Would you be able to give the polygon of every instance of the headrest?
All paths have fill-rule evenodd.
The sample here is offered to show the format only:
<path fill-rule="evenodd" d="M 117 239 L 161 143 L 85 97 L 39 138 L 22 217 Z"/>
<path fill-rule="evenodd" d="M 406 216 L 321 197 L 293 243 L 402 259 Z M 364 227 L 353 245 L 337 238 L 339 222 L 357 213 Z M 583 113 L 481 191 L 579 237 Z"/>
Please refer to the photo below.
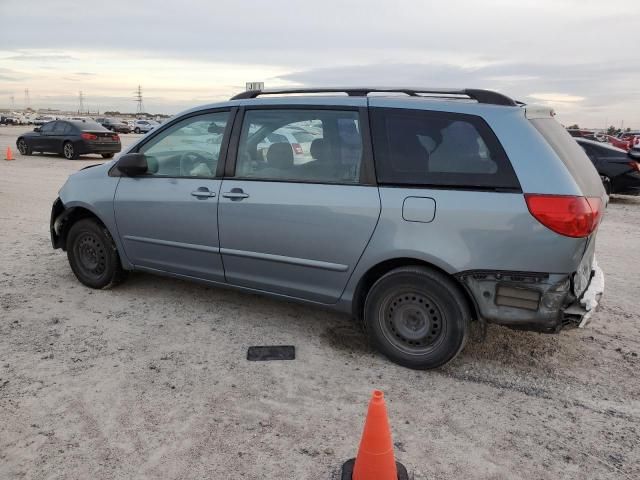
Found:
<path fill-rule="evenodd" d="M 286 142 L 278 142 L 280 143 L 275 143 L 270 146 L 267 152 L 267 162 L 270 167 L 281 169 L 285 169 L 288 168 L 294 164 L 293 152 L 290 144 Z"/>

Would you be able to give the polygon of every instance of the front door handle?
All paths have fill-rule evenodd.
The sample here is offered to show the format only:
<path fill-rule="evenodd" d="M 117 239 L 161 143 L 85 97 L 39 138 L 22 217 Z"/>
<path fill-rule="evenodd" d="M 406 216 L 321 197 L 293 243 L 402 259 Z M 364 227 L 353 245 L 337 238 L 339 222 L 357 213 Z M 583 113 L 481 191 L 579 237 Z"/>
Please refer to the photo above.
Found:
<path fill-rule="evenodd" d="M 208 188 L 204 187 L 200 187 L 195 191 L 191 192 L 191 195 L 200 198 L 204 198 L 215 197 L 216 193 L 209 190 Z"/>
<path fill-rule="evenodd" d="M 234 200 L 239 200 L 244 199 L 249 197 L 250 196 L 246 193 L 240 188 L 232 188 L 230 192 L 225 192 L 221 195 L 225 198 L 228 198 Z"/>

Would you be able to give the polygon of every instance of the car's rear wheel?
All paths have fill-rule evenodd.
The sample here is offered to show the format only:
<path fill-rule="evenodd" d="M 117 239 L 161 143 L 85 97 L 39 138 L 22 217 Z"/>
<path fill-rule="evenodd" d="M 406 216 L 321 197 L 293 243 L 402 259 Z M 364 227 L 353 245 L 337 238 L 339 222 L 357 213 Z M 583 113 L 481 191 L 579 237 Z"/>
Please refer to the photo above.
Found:
<path fill-rule="evenodd" d="M 103 158 L 108 159 L 115 157 L 113 153 L 107 153 L 105 154 L 101 154 Z"/>
<path fill-rule="evenodd" d="M 17 143 L 17 147 L 19 152 L 23 155 L 30 155 L 33 153 L 32 152 L 31 148 L 23 138 L 20 138 Z"/>
<path fill-rule="evenodd" d="M 141 133 L 141 131 L 139 127 L 137 127 L 134 129 L 134 133 L 139 134 Z"/>
<path fill-rule="evenodd" d="M 72 142 L 67 141 L 63 145 L 63 155 L 66 159 L 70 160 L 77 159 L 78 157 L 77 151 L 74 147 Z"/>
<path fill-rule="evenodd" d="M 126 277 L 127 272 L 122 268 L 118 252 L 114 242 L 107 229 L 94 219 L 86 218 L 78 221 L 71 226 L 66 241 L 68 260 L 72 270 L 80 282 L 91 288 L 99 289 L 108 288 L 122 282 Z"/>
<path fill-rule="evenodd" d="M 409 266 L 395 269 L 380 278 L 369 291 L 365 302 L 364 315 L 365 324 L 371 342 L 379 351 L 398 364 L 415 369 L 429 369 L 439 367 L 453 359 L 465 345 L 471 316 L 465 298 L 453 281 L 442 273 L 423 267 Z"/>

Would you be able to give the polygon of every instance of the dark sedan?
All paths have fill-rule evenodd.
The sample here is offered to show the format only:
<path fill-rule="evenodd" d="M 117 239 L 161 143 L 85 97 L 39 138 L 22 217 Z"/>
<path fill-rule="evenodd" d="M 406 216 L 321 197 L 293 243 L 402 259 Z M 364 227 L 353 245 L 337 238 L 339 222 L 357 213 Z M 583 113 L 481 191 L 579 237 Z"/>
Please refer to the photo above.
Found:
<path fill-rule="evenodd" d="M 616 193 L 625 194 L 636 194 L 640 193 L 640 159 L 633 154 L 607 144 L 580 138 L 575 139 L 585 151 L 603 179 L 603 183 L 608 194 Z"/>
<path fill-rule="evenodd" d="M 22 155 L 30 155 L 34 152 L 62 154 L 66 159 L 74 159 L 83 154 L 100 154 L 105 158 L 112 158 L 114 154 L 121 151 L 121 144 L 119 136 L 111 131 L 92 121 L 69 121 L 59 120 L 44 124 L 42 127 L 36 127 L 33 132 L 28 132 L 19 136 L 16 143 L 18 149 Z"/>
<path fill-rule="evenodd" d="M 95 119 L 95 121 L 104 127 L 114 132 L 119 133 L 129 133 L 132 131 L 131 127 L 127 124 L 121 121 L 112 118 L 104 117 L 100 117 Z"/>

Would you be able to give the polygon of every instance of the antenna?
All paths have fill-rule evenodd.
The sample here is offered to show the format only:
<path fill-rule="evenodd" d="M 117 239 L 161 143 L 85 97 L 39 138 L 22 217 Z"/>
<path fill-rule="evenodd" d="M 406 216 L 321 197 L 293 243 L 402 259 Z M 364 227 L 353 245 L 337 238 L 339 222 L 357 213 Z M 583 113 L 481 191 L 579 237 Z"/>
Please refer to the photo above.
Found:
<path fill-rule="evenodd" d="M 79 103 L 78 110 L 78 114 L 82 114 L 80 113 L 84 112 L 84 96 L 82 91 L 79 91 L 79 95 L 78 97 Z"/>
<path fill-rule="evenodd" d="M 134 93 L 134 100 L 135 100 L 137 104 L 136 113 L 139 114 L 144 113 L 144 109 L 143 98 L 142 89 L 140 85 L 139 84 L 137 89 Z"/>

